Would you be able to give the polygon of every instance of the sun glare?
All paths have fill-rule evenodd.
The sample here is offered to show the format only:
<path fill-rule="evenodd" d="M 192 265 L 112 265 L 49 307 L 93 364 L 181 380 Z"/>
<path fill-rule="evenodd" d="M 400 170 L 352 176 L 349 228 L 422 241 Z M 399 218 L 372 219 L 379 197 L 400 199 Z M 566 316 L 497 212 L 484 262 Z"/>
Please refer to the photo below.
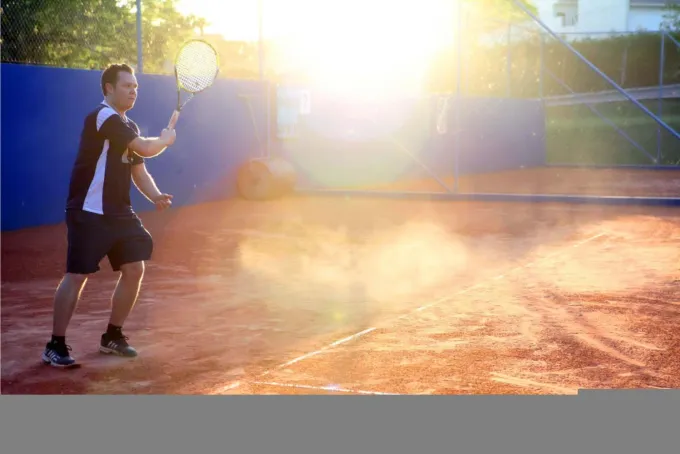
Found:
<path fill-rule="evenodd" d="M 429 61 L 436 51 L 450 43 L 452 17 L 447 12 L 447 2 L 440 0 L 401 1 L 385 0 L 347 0 L 330 3 L 306 0 L 308 13 L 289 17 L 290 34 L 288 32 L 287 61 L 292 70 L 301 70 L 309 75 L 314 83 L 333 90 L 384 92 L 399 91 L 413 92 L 419 90 L 422 77 Z"/>
<path fill-rule="evenodd" d="M 277 70 L 286 73 L 304 72 L 314 84 L 329 90 L 378 93 L 395 91 L 418 92 L 428 62 L 436 51 L 450 44 L 453 38 L 454 9 L 451 1 L 442 0 L 263 0 L 263 31 L 266 40 L 278 40 L 277 48 L 284 53 L 276 58 Z M 209 12 L 210 32 L 222 34 L 227 39 L 239 39 L 252 40 L 257 38 L 257 0 L 210 2 L 206 0 L 182 1 L 183 10 L 201 15 Z"/>

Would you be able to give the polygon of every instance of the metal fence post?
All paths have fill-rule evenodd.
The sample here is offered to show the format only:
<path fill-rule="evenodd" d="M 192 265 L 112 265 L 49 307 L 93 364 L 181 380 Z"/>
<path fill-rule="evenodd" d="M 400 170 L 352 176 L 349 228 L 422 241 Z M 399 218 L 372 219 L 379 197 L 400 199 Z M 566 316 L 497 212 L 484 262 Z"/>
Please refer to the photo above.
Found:
<path fill-rule="evenodd" d="M 665 38 L 666 34 L 665 31 L 661 31 L 660 59 L 659 68 L 659 88 L 658 111 L 658 116 L 663 119 L 663 89 L 664 81 L 665 59 Z M 660 164 L 661 158 L 661 145 L 662 139 L 661 128 L 659 125 L 657 128 L 657 164 Z"/>
<path fill-rule="evenodd" d="M 585 57 L 570 44 L 562 38 L 548 26 L 525 5 L 519 0 L 510 0 L 516 7 L 520 9 L 536 23 L 571 52 L 575 56 L 592 70 L 598 74 L 606 81 L 617 91 L 628 99 L 632 103 L 655 121 L 658 125 L 662 127 L 680 141 L 680 133 L 676 131 L 649 109 L 632 96 L 607 75 Z"/>
<path fill-rule="evenodd" d="M 136 17 L 137 39 L 137 72 L 141 74 L 143 71 L 143 62 L 142 39 L 142 0 L 136 0 Z"/>
<path fill-rule="evenodd" d="M 263 0 L 258 0 L 257 5 L 258 29 L 258 49 L 259 53 L 258 57 L 259 75 L 260 80 L 264 80 L 264 48 L 263 25 Z"/>
<path fill-rule="evenodd" d="M 454 116 L 456 124 L 454 131 L 454 180 L 453 193 L 459 193 L 459 165 L 460 143 L 460 118 L 461 96 L 461 83 L 462 61 L 462 37 L 463 35 L 461 27 L 463 22 L 462 17 L 463 10 L 462 5 L 462 0 L 457 0 L 456 35 L 457 57 L 457 82 L 455 102 L 454 106 L 455 110 Z"/>
<path fill-rule="evenodd" d="M 540 53 L 539 62 L 540 66 L 539 71 L 539 97 L 542 99 L 544 96 L 544 81 L 545 65 L 544 61 L 545 55 L 545 38 L 543 32 L 540 35 Z"/>
<path fill-rule="evenodd" d="M 264 50 L 265 42 L 264 38 L 263 21 L 264 9 L 263 0 L 258 0 L 257 3 L 258 49 L 258 56 L 259 78 L 261 82 L 265 80 L 265 54 Z M 265 98 L 266 111 L 265 120 L 266 125 L 265 126 L 266 133 L 265 140 L 265 147 L 264 154 L 267 159 L 271 159 L 271 141 L 272 137 L 271 128 L 271 107 L 272 103 L 271 96 L 272 86 L 268 79 L 265 84 L 266 95 Z"/>
<path fill-rule="evenodd" d="M 510 22 L 508 23 L 507 42 L 507 55 L 506 62 L 507 60 L 506 74 L 507 80 L 506 93 L 507 97 L 511 97 L 511 88 L 512 80 L 511 82 L 512 72 L 512 23 Z"/>

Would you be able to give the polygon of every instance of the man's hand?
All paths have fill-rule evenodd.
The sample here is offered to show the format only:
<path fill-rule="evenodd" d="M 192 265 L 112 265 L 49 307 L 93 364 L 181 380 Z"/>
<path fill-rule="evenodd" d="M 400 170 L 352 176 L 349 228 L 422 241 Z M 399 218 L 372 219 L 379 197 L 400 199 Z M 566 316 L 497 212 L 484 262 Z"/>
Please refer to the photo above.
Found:
<path fill-rule="evenodd" d="M 157 209 L 160 211 L 164 210 L 168 208 L 172 205 L 172 200 L 173 196 L 168 194 L 162 194 L 154 198 L 153 202 L 155 203 Z"/>
<path fill-rule="evenodd" d="M 161 133 L 160 138 L 162 142 L 166 147 L 174 144 L 176 137 L 176 133 L 174 129 L 170 129 L 166 128 L 167 129 L 163 129 Z"/>
<path fill-rule="evenodd" d="M 163 129 L 160 136 L 161 140 L 168 146 L 173 145 L 176 139 L 176 135 L 175 126 L 177 122 L 179 117 L 179 111 L 174 111 L 169 121 L 167 128 Z"/>

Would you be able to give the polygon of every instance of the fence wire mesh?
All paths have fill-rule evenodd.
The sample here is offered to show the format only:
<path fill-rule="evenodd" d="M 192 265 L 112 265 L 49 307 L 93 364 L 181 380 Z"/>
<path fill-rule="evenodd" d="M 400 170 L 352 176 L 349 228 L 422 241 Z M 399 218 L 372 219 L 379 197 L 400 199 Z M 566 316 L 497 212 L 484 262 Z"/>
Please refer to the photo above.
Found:
<path fill-rule="evenodd" d="M 2 62 L 84 69 L 101 69 L 112 63 L 123 62 L 138 67 L 137 10 L 136 0 L 4 0 L 2 4 L 1 54 Z M 174 0 L 143 1 L 142 14 L 142 59 L 144 72 L 166 74 L 172 70 L 172 59 L 180 44 L 198 32 L 206 23 L 205 19 L 182 14 L 178 11 Z"/>
<path fill-rule="evenodd" d="M 570 51 L 546 33 L 509 1 L 504 9 L 491 11 L 479 1 L 460 0 L 460 20 L 452 15 L 451 26 L 461 40 L 442 47 L 431 63 L 423 89 L 432 92 L 457 92 L 466 96 L 538 97 L 567 94 L 561 85 L 543 74 L 543 66 L 549 67 L 577 93 L 611 89 L 601 77 L 580 64 L 569 64 L 573 57 Z M 125 62 L 138 68 L 137 0 L 3 0 L 2 5 L 1 52 L 2 62 L 100 70 L 112 62 Z M 202 33 L 220 22 L 217 11 L 212 16 L 203 11 L 204 17 L 181 13 L 178 0 L 143 0 L 141 12 L 141 46 L 143 73 L 172 74 L 174 55 L 182 42 L 191 37 L 201 36 L 215 44 L 221 57 L 220 77 L 245 79 L 259 77 L 260 56 L 257 41 L 229 40 L 216 34 Z M 667 35 L 664 52 L 660 52 L 663 33 L 595 33 L 582 36 L 562 35 L 602 71 L 626 89 L 664 84 L 680 84 L 680 53 L 677 45 L 680 35 Z M 304 83 L 308 75 L 287 73 L 288 59 L 283 40 L 268 40 L 264 45 L 265 78 L 279 82 Z M 253 16 L 244 21 L 257 28 L 257 18 Z"/>

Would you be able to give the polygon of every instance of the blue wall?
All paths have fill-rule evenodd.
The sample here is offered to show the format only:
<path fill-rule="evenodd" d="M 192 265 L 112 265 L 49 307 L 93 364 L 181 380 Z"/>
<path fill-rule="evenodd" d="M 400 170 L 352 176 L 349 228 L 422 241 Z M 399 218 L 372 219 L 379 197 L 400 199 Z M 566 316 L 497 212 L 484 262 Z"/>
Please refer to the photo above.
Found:
<path fill-rule="evenodd" d="M 407 153 L 412 154 L 440 177 L 452 177 L 457 156 L 460 174 L 477 173 L 543 165 L 545 158 L 545 129 L 542 103 L 537 100 L 498 99 L 463 99 L 453 106 L 448 117 L 448 134 L 441 135 L 436 132 L 436 98 L 382 99 L 349 98 L 315 89 L 311 93 L 311 114 L 297 117 L 297 139 L 273 141 L 274 149 L 293 162 L 299 173 L 300 187 L 357 187 L 429 177 Z M 84 118 L 103 98 L 99 87 L 101 71 L 94 71 L 2 64 L 2 230 L 9 230 L 62 222 L 70 174 Z M 258 154 L 259 146 L 246 101 L 237 95 L 250 93 L 257 129 L 264 142 L 266 135 L 266 84 L 256 81 L 218 80 L 210 90 L 197 96 L 184 110 L 177 127 L 178 138 L 174 146 L 158 157 L 148 161 L 148 166 L 162 191 L 173 194 L 176 206 L 216 200 L 234 195 L 236 170 L 247 158 Z M 157 136 L 169 119 L 177 100 L 173 76 L 139 75 L 140 89 L 138 103 L 129 115 L 140 125 L 143 135 Z M 131 194 L 134 208 L 139 212 L 154 208 L 133 187 Z"/>
<path fill-rule="evenodd" d="M 461 99 L 459 106 L 453 106 L 461 112 L 459 126 L 456 126 L 456 119 L 451 119 L 452 124 L 448 130 L 458 129 L 462 131 L 459 152 L 459 163 L 461 175 L 516 169 L 520 167 L 532 167 L 545 165 L 546 150 L 545 145 L 545 118 L 543 102 L 539 100 L 492 98 L 476 98 L 474 99 Z M 450 143 L 451 137 L 445 139 Z"/>
<path fill-rule="evenodd" d="M 101 102 L 100 71 L 93 71 L 1 64 L 2 90 L 2 230 L 9 230 L 62 222 L 71 168 L 76 154 L 84 117 Z M 184 109 L 177 127 L 177 139 L 174 145 L 161 155 L 148 161 L 147 165 L 161 190 L 174 195 L 174 205 L 181 205 L 214 200 L 234 195 L 234 175 L 238 166 L 259 149 L 247 104 L 238 94 L 260 94 L 251 100 L 260 134 L 264 134 L 266 122 L 265 84 L 255 81 L 218 80 L 209 90 L 195 97 Z M 138 75 L 140 90 L 137 104 L 129 115 L 139 125 L 143 135 L 157 136 L 167 123 L 177 101 L 174 76 Z M 133 206 L 139 212 L 154 208 L 134 187 L 132 193 Z"/>
<path fill-rule="evenodd" d="M 300 184 L 306 187 L 325 188 L 368 186 L 429 177 L 428 173 L 415 163 L 413 156 L 441 178 L 453 176 L 457 154 L 460 175 L 545 165 L 545 127 L 543 105 L 540 100 L 463 98 L 456 102 L 454 97 L 448 117 L 448 133 L 440 135 L 436 131 L 436 98 L 375 100 L 353 99 L 312 90 L 311 114 L 297 116 L 296 138 L 282 140 L 278 146 L 279 151 L 294 164 L 299 173 Z"/>

